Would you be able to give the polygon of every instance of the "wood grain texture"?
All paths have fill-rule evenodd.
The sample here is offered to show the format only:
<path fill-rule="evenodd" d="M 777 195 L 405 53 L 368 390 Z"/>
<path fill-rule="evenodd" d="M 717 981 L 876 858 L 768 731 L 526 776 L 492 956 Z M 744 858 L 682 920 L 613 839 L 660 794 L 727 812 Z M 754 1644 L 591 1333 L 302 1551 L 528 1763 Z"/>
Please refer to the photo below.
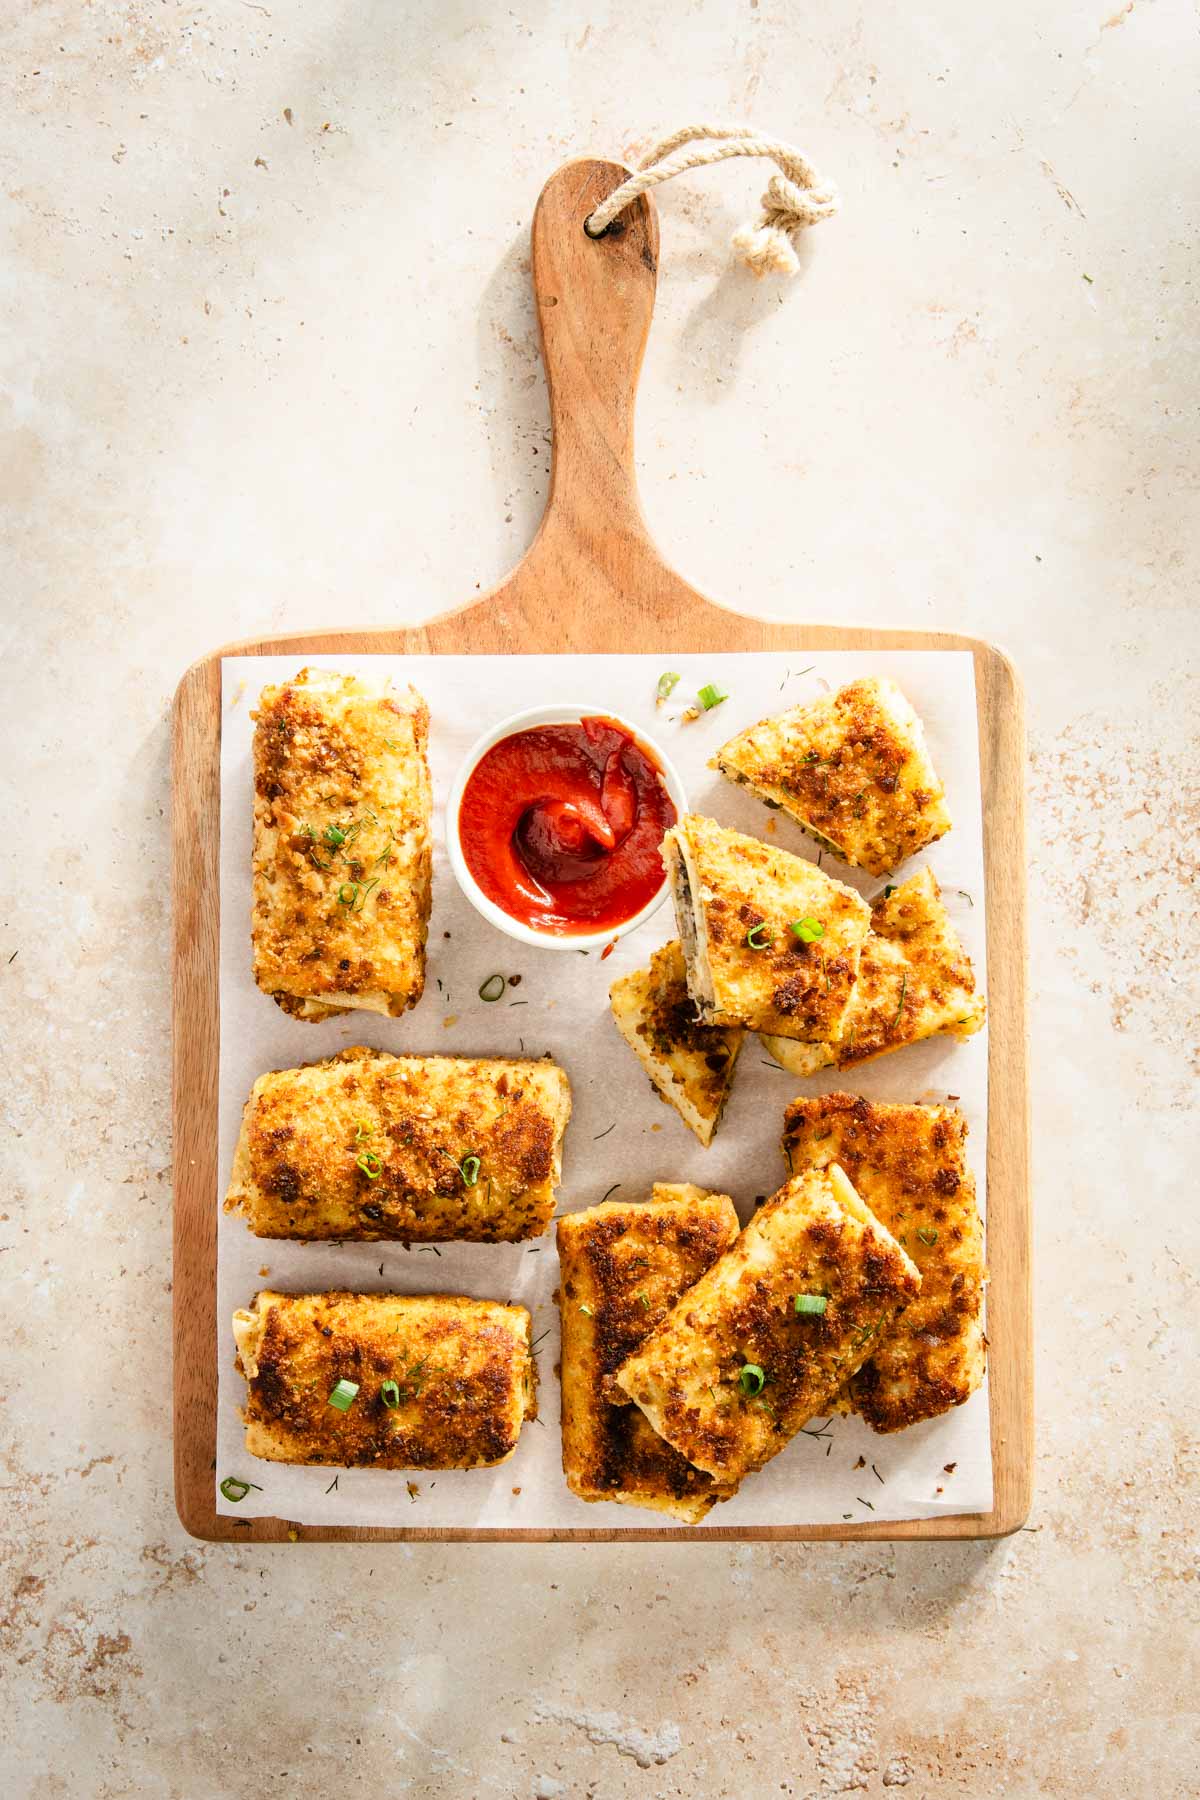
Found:
<path fill-rule="evenodd" d="M 417 628 L 283 636 L 228 645 L 190 668 L 176 692 L 173 727 L 174 1057 L 174 1369 L 176 1502 L 181 1522 L 194 1536 L 213 1541 L 499 1540 L 942 1539 L 1002 1536 L 1025 1521 L 1032 1493 L 1032 1352 L 1026 994 L 1023 704 L 1015 670 L 995 647 L 951 633 L 781 625 L 733 614 L 699 594 L 661 560 L 641 516 L 633 464 L 633 408 L 656 288 L 658 238 L 653 203 L 644 197 L 599 241 L 588 240 L 581 221 L 629 172 L 620 165 L 588 159 L 568 163 L 547 182 L 534 215 L 532 271 L 551 401 L 553 456 L 549 503 L 533 544 L 515 571 L 486 597 Z M 400 654 L 595 653 L 629 651 L 949 649 L 973 652 L 978 692 L 988 918 L 987 990 L 989 999 L 988 1324 L 994 1502 L 990 1513 L 846 1526 L 481 1530 L 304 1527 L 273 1518 L 241 1522 L 216 1513 L 214 1494 L 218 1356 L 233 1353 L 216 1317 L 217 1168 L 221 656 L 232 654 Z"/>

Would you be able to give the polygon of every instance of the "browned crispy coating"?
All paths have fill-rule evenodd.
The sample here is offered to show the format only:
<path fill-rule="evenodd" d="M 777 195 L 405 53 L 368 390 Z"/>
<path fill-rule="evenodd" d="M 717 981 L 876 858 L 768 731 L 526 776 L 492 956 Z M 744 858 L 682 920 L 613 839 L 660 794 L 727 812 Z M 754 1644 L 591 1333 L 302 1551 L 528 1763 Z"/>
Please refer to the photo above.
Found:
<path fill-rule="evenodd" d="M 293 1016 L 314 1021 L 354 1008 L 398 1016 L 418 1001 L 423 991 L 426 937 L 431 895 L 431 786 L 426 756 L 429 716 L 425 702 L 411 687 L 394 692 L 330 671 L 304 669 L 289 683 L 265 688 L 253 716 L 255 783 L 252 923 L 254 977 L 258 986 Z"/>
<path fill-rule="evenodd" d="M 862 947 L 858 977 L 845 1017 L 842 1037 L 832 1044 L 805 1044 L 764 1034 L 765 1047 L 789 1072 L 807 1077 L 830 1065 L 844 1069 L 938 1034 L 965 1038 L 981 1030 L 987 1012 L 984 996 L 977 992 L 973 967 L 950 921 L 931 870 L 926 867 L 898 886 L 884 892 L 873 905 L 870 931 Z"/>
<path fill-rule="evenodd" d="M 951 824 L 941 783 L 930 761 L 920 720 L 895 682 L 881 678 L 864 678 L 831 694 L 757 723 L 723 746 L 709 764 L 770 804 L 785 809 L 811 836 L 845 861 L 881 876 L 946 833 Z"/>
<path fill-rule="evenodd" d="M 254 1309 L 235 1312 L 236 1367 L 247 1378 L 246 1450 L 260 1459 L 291 1463 L 424 1469 L 476 1468 L 500 1463 L 513 1454 L 524 1418 L 536 1416 L 536 1371 L 530 1347 L 530 1316 L 524 1307 L 449 1295 L 282 1294 L 263 1290 L 255 1298 Z M 331 1405 L 329 1396 L 343 1379 L 358 1386 L 347 1411 Z"/>
<path fill-rule="evenodd" d="M 921 1282 L 913 1263 L 865 1207 L 840 1169 L 833 1167 L 795 1176 L 759 1210 L 732 1245 L 676 1304 L 666 1318 L 617 1372 L 616 1383 L 641 1407 L 656 1430 L 690 1462 L 724 1482 L 735 1482 L 770 1459 L 813 1417 L 821 1413 L 868 1354 L 874 1340 L 918 1291 Z M 796 1295 L 826 1298 L 824 1315 L 796 1313 Z"/>
<path fill-rule="evenodd" d="M 712 1141 L 732 1084 L 733 1072 L 745 1033 L 740 1029 L 701 1025 L 687 988 L 685 963 L 679 941 L 673 941 L 653 952 L 648 969 L 634 971 L 614 982 L 610 990 L 611 1009 L 619 1030 L 644 1066 L 655 1089 L 676 1110 L 705 1147 Z"/>
<path fill-rule="evenodd" d="M 224 1209 L 241 1213 L 259 1238 L 513 1241 L 541 1234 L 553 1216 L 564 1132 L 571 1110 L 570 1085 L 563 1070 L 549 1060 L 479 1059 L 463 1057 L 397 1057 L 359 1045 L 328 1059 L 258 1077 L 246 1106 Z"/>
<path fill-rule="evenodd" d="M 870 908 L 852 889 L 830 878 L 809 861 L 691 813 L 664 836 L 663 853 L 671 883 L 690 993 L 705 1024 L 738 1025 L 808 1042 L 837 1038 L 852 993 L 870 917 Z"/>
<path fill-rule="evenodd" d="M 560 1218 L 557 1225 L 560 1283 L 563 1466 L 569 1488 L 585 1501 L 609 1500 L 651 1508 L 696 1524 L 729 1491 L 695 1468 L 665 1442 L 613 1382 L 615 1372 L 686 1289 L 710 1266 L 738 1233 L 738 1218 L 731 1199 L 686 1185 L 655 1184 L 651 1201 L 640 1204 L 607 1203 Z"/>
<path fill-rule="evenodd" d="M 887 1433 L 935 1416 L 963 1403 L 982 1381 L 986 1359 L 982 1315 L 985 1274 L 982 1229 L 976 1202 L 974 1178 L 966 1158 L 967 1124 L 957 1107 L 873 1103 L 845 1092 L 794 1101 L 785 1114 L 784 1151 L 796 1172 L 840 1164 L 881 1224 L 901 1243 L 922 1274 L 921 1292 L 886 1334 L 874 1341 L 871 1355 L 849 1384 L 849 1400 L 875 1430 Z"/>

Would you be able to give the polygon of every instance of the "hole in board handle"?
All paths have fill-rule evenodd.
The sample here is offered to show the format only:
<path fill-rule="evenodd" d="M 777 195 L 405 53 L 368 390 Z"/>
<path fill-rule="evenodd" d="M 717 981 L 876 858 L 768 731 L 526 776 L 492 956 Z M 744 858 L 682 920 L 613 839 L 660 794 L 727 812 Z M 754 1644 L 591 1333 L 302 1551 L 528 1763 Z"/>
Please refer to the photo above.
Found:
<path fill-rule="evenodd" d="M 591 214 L 583 220 L 583 229 L 585 234 L 591 241 L 596 242 L 610 236 L 616 237 L 622 234 L 625 228 L 624 220 L 619 217 L 615 218 L 606 226 L 599 231 L 593 231 L 590 227 Z"/>

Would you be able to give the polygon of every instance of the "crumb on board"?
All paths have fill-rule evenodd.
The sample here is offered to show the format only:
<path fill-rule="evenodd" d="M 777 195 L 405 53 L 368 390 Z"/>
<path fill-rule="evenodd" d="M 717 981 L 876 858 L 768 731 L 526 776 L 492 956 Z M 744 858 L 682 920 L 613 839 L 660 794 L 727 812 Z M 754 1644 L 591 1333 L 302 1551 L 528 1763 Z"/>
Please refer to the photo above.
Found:
<path fill-rule="evenodd" d="M 443 1020 L 443 1028 L 448 1028 L 454 1025 L 457 1021 L 457 1014 L 448 1014 Z"/>

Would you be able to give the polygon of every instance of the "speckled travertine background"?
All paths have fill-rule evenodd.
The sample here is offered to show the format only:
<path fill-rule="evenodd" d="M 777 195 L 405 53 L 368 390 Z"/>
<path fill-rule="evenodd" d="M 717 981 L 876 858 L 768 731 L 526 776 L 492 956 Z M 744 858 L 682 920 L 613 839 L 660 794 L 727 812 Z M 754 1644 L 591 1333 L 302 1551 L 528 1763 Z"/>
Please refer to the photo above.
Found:
<path fill-rule="evenodd" d="M 980 1795 L 1173 1797 L 1198 1793 L 1196 1621 L 1197 619 L 1196 15 L 1186 0 L 798 8 L 773 0 L 613 6 L 251 0 L 8 0 L 0 49 L 4 556 L 4 1181 L 0 1202 L 5 1404 L 0 1613 L 0 1790 L 7 1796 L 559 1796 Z M 663 274 L 639 417 L 645 504 L 664 546 L 688 577 L 727 602 L 784 617 L 951 626 L 1000 639 L 1022 667 L 1029 693 L 1039 1354 L 1039 1495 L 1027 1531 L 991 1547 L 206 1548 L 186 1540 L 172 1514 L 169 1411 L 168 704 L 182 668 L 218 642 L 266 630 L 421 618 L 492 583 L 527 544 L 546 491 L 546 411 L 527 285 L 527 223 L 540 182 L 560 159 L 695 117 L 743 118 L 799 139 L 844 191 L 844 216 L 810 234 L 795 283 L 763 286 L 730 266 L 725 243 L 763 179 L 744 164 L 705 173 L 663 195 Z"/>

